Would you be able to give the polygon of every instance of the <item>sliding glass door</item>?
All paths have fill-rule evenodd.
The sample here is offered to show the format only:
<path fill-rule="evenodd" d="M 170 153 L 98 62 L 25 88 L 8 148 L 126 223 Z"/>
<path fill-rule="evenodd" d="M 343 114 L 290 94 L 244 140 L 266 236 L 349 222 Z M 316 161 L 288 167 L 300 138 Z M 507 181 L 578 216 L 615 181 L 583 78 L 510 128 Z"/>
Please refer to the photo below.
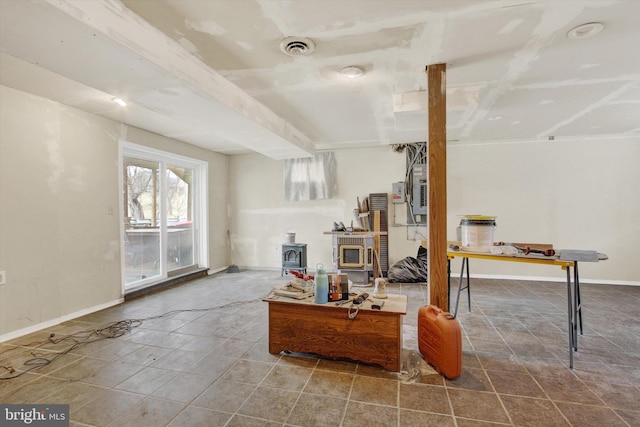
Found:
<path fill-rule="evenodd" d="M 199 195 L 205 194 L 198 186 L 206 183 L 206 165 L 192 159 L 188 159 L 126 143 L 123 146 L 122 166 L 123 180 L 123 265 L 125 289 L 137 288 L 185 271 L 198 267 L 205 258 L 199 253 L 203 248 L 200 237 L 195 231 L 205 229 L 200 223 L 204 215 L 199 213 L 206 204 Z"/>

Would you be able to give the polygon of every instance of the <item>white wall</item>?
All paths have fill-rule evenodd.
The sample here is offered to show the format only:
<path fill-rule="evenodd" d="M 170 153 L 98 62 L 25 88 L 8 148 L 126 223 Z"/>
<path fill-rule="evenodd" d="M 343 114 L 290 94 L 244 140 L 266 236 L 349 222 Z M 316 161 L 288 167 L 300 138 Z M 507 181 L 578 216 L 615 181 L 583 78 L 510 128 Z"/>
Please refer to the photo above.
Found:
<path fill-rule="evenodd" d="M 448 146 L 448 237 L 453 241 L 460 214 L 497 214 L 496 240 L 551 243 L 558 249 L 593 249 L 607 254 L 610 260 L 598 263 L 581 263 L 580 272 L 582 281 L 591 281 L 640 284 L 640 264 L 635 259 L 638 252 L 633 246 L 640 240 L 640 198 L 636 187 L 640 184 L 640 169 L 634 164 L 640 157 L 640 138 L 601 141 L 557 141 L 514 144 L 452 145 Z M 336 154 L 338 170 L 338 193 L 334 199 L 305 202 L 284 202 L 283 161 L 270 160 L 258 155 L 233 156 L 230 161 L 230 221 L 234 244 L 233 262 L 241 266 L 278 269 L 281 264 L 281 245 L 285 231 L 296 231 L 296 241 L 308 244 L 309 267 L 314 267 L 317 261 L 331 266 L 331 238 L 323 233 L 331 228 L 333 221 L 349 222 L 357 199 L 375 192 L 391 192 L 391 183 L 403 180 L 406 157 L 385 146 L 373 149 L 337 150 Z M 564 272 L 558 268 L 534 265 L 473 261 L 471 274 L 564 279 Z M 415 256 L 418 244 L 407 239 L 406 228 L 390 228 L 390 264 L 407 256 Z M 405 222 L 403 213 L 397 216 L 398 222 Z M 452 266 L 454 271 L 460 267 L 455 259 Z"/>
<path fill-rule="evenodd" d="M 611 138 L 607 140 L 546 141 L 542 142 L 489 144 L 472 146 L 449 145 L 447 150 L 448 176 L 448 236 L 455 236 L 455 229 L 459 221 L 458 215 L 479 213 L 498 216 L 495 240 L 511 242 L 538 242 L 553 243 L 555 248 L 595 250 L 607 254 L 610 259 L 604 262 L 580 264 L 580 279 L 640 283 L 640 264 L 637 260 L 638 251 L 637 244 L 640 240 L 640 169 L 637 165 L 640 154 L 640 136 L 625 138 Z M 563 277 L 557 268 L 532 265 L 473 261 L 471 273 L 526 276 Z"/>
<path fill-rule="evenodd" d="M 122 298 L 120 240 L 118 166 L 118 139 L 127 132 L 129 141 L 209 161 L 210 232 L 210 268 L 226 267 L 228 256 L 225 241 L 227 210 L 227 157 L 136 129 L 35 96 L 0 85 L 0 270 L 6 271 L 7 284 L 0 286 L 0 342 L 33 329 L 120 302 Z"/>
<path fill-rule="evenodd" d="M 332 265 L 332 237 L 323 233 L 331 230 L 334 221 L 340 221 L 349 226 L 357 203 L 357 196 L 361 201 L 370 193 L 391 193 L 391 183 L 404 180 L 405 153 L 394 153 L 388 145 L 377 148 L 341 150 L 335 152 L 337 167 L 337 192 L 333 199 L 302 202 L 284 202 L 284 161 L 274 161 L 257 154 L 232 156 L 230 160 L 230 222 L 233 245 L 233 262 L 241 266 L 279 269 L 281 265 L 281 248 L 284 232 L 295 231 L 297 243 L 307 243 L 308 266 L 314 269 L 317 262 L 324 263 L 327 267 Z M 416 256 L 419 241 L 407 241 L 405 228 L 390 228 L 389 235 L 390 264 L 409 255 Z"/>

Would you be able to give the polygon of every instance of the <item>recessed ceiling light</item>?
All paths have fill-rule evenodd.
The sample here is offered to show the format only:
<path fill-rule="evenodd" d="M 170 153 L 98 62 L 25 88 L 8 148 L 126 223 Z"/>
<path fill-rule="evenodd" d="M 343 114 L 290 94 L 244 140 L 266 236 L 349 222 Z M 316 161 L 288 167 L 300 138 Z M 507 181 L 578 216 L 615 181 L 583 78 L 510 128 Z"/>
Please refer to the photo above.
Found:
<path fill-rule="evenodd" d="M 567 37 L 571 39 L 583 39 L 595 36 L 596 35 L 601 32 L 604 27 L 602 23 L 594 22 L 580 25 L 572 29 L 567 33 Z"/>
<path fill-rule="evenodd" d="M 340 74 L 343 76 L 351 79 L 359 77 L 363 75 L 365 71 L 361 68 L 357 66 L 347 66 L 340 70 Z"/>
<path fill-rule="evenodd" d="M 123 107 L 126 107 L 127 105 L 127 103 L 121 98 L 112 98 L 112 101 Z"/>
<path fill-rule="evenodd" d="M 498 115 L 496 116 L 488 117 L 487 121 L 488 120 L 491 121 L 495 121 L 500 120 L 504 117 Z"/>
<path fill-rule="evenodd" d="M 280 44 L 280 49 L 286 54 L 290 56 L 303 56 L 311 54 L 315 49 L 315 43 L 311 39 L 304 37 L 291 36 L 282 40 Z"/>

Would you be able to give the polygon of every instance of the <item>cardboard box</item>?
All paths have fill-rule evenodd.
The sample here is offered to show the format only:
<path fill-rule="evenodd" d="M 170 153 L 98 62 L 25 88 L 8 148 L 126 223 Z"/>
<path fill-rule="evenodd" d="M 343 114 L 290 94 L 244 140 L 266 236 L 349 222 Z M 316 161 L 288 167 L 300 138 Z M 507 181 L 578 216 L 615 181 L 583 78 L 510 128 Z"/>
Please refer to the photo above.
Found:
<path fill-rule="evenodd" d="M 349 300 L 349 293 L 348 278 L 347 274 L 331 273 L 328 275 L 329 281 L 329 301 Z"/>

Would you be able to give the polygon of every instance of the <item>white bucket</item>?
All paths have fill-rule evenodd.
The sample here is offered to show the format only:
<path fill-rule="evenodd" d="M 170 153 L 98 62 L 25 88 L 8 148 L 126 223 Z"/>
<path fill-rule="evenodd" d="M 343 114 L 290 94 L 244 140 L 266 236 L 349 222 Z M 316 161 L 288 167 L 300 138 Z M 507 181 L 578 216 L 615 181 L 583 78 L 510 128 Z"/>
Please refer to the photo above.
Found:
<path fill-rule="evenodd" d="M 294 244 L 295 242 L 296 233 L 290 232 L 284 234 L 284 243 L 287 244 Z"/>
<path fill-rule="evenodd" d="M 461 220 L 460 229 L 461 227 L 461 249 L 473 252 L 490 252 L 493 246 L 495 227 L 496 229 L 495 217 L 480 217 L 466 218 L 466 217 Z"/>

